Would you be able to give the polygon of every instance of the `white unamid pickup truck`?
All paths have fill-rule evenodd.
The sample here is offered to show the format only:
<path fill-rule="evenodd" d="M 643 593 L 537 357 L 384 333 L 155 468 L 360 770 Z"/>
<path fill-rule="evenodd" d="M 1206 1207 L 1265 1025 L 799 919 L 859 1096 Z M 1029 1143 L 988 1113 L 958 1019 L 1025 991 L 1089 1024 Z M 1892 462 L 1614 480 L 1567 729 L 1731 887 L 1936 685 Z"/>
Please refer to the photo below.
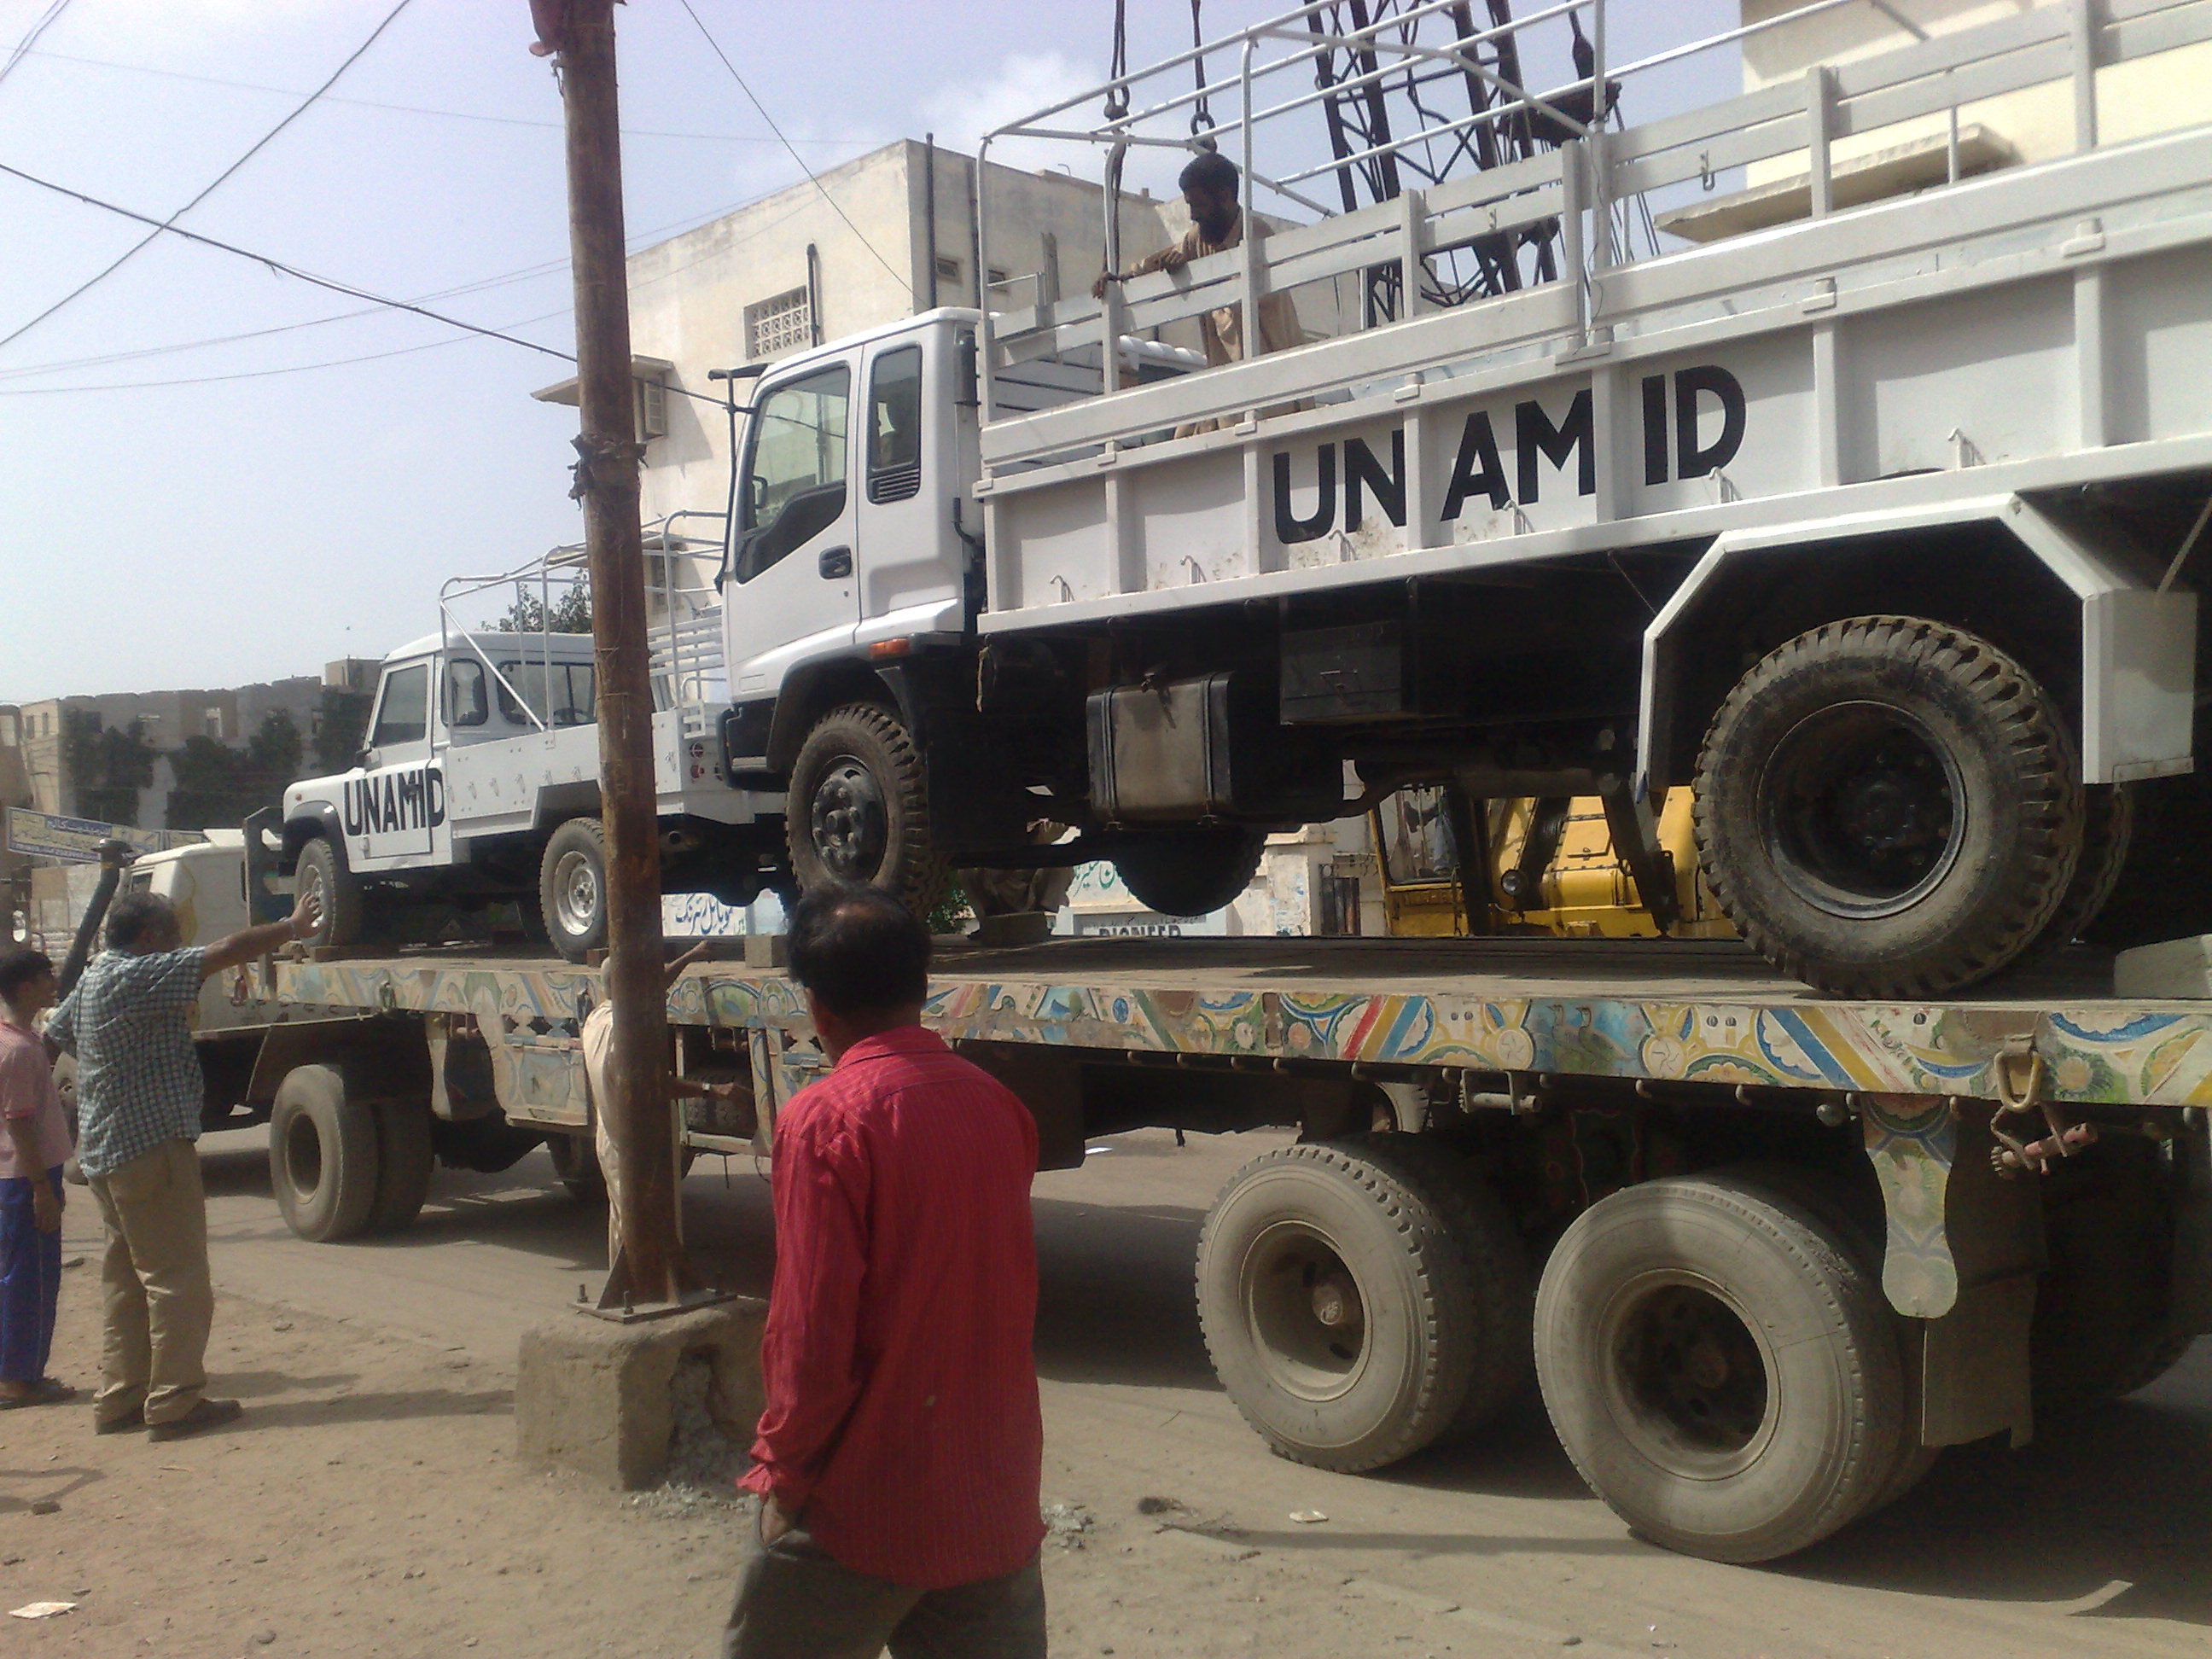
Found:
<path fill-rule="evenodd" d="M 417 902 L 473 912 L 514 902 L 526 932 L 542 934 L 570 961 L 604 944 L 607 920 L 592 639 L 588 634 L 461 632 L 449 629 L 405 644 L 386 657 L 362 750 L 347 772 L 295 783 L 284 792 L 278 870 L 324 893 L 324 945 L 356 943 Z M 654 740 L 664 883 L 669 891 L 703 891 L 736 905 L 757 896 L 781 837 L 781 799 L 731 787 L 715 724 L 720 706 L 678 697 L 700 676 L 669 668 L 665 648 L 656 653 Z"/>

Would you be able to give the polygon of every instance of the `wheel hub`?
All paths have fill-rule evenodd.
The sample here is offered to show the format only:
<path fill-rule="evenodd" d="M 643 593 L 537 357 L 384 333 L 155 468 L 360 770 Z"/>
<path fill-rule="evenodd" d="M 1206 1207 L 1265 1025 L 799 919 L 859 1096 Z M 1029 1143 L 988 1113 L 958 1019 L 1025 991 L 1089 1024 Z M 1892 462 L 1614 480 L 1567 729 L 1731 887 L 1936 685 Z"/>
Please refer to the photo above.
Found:
<path fill-rule="evenodd" d="M 579 850 L 565 854 L 556 864 L 553 885 L 556 918 L 565 933 L 575 938 L 589 932 L 597 921 L 600 903 L 600 884 L 598 872 L 590 857 Z"/>
<path fill-rule="evenodd" d="M 841 756 L 825 771 L 810 804 L 810 826 L 815 851 L 825 867 L 838 877 L 853 880 L 869 880 L 881 866 L 888 847 L 888 816 L 882 792 L 873 775 L 858 759 Z"/>
<path fill-rule="evenodd" d="M 1746 1322 L 1729 1304 L 1702 1286 L 1675 1282 L 1649 1291 L 1633 1301 L 1616 1323 L 1612 1344 L 1617 1393 L 1635 1438 L 1644 1446 L 1674 1455 L 1662 1461 L 1734 1459 L 1753 1445 L 1767 1419 L 1769 1398 L 1766 1359 Z"/>
<path fill-rule="evenodd" d="M 1364 1301 L 1356 1279 L 1328 1238 L 1304 1223 L 1286 1222 L 1272 1228 L 1253 1242 L 1242 1265 L 1242 1297 L 1249 1332 L 1279 1384 L 1292 1393 L 1314 1401 L 1333 1398 L 1346 1391 L 1358 1375 L 1365 1356 L 1367 1329 Z"/>
<path fill-rule="evenodd" d="M 1943 879 L 1956 861 L 1966 829 L 1965 787 L 1954 760 L 1923 723 L 1901 709 L 1870 702 L 1838 704 L 1808 717 L 1785 735 L 1765 764 L 1758 787 L 1760 828 L 1781 878 L 1799 897 L 1832 915 L 1868 920 L 1896 914 L 1921 900 Z"/>

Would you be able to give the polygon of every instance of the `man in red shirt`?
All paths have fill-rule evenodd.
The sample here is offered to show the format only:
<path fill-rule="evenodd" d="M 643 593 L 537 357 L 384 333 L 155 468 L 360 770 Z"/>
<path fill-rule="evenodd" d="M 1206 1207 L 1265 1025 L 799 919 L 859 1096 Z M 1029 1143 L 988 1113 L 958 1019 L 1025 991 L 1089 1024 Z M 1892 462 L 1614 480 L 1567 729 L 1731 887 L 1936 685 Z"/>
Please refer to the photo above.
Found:
<path fill-rule="evenodd" d="M 807 892 L 791 914 L 788 958 L 834 1073 L 793 1097 L 774 1123 L 773 1194 L 779 1252 L 762 1350 L 766 1398 L 745 1486 L 759 1496 L 757 1533 L 725 1632 L 724 1659 L 859 1659 L 862 1656 L 1040 1659 L 1047 1649 L 1039 1563 L 1042 1427 L 1032 1348 L 1037 1281 L 1028 1194 L 1037 1153 L 1034 1121 L 1017 1097 L 920 1025 L 930 951 L 928 934 L 896 898 L 872 888 L 842 884 Z"/>

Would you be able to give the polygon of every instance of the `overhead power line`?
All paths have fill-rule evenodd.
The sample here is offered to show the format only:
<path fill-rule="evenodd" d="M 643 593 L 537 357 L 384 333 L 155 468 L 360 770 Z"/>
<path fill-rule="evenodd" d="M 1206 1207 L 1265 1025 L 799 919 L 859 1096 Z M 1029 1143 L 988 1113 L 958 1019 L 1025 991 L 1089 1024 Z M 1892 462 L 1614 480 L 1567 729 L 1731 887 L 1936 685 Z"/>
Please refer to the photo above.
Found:
<path fill-rule="evenodd" d="M 710 32 L 689 0 L 681 0 L 684 9 L 714 53 L 793 159 L 840 218 L 896 282 L 908 289 L 910 301 L 913 296 L 911 279 L 900 273 L 853 221 L 817 176 L 772 118 Z"/>
<path fill-rule="evenodd" d="M 225 78 L 49 51 L 39 51 L 29 53 L 46 59 L 194 83 L 284 96 L 301 96 L 296 90 Z M 562 122 L 440 108 L 335 95 L 325 98 L 325 103 L 399 113 L 560 131 Z M 783 142 L 777 135 L 703 133 L 623 127 L 623 137 L 732 143 L 773 144 Z M 798 138 L 796 143 L 832 148 L 871 144 L 879 141 L 859 137 Z"/>
<path fill-rule="evenodd" d="M 361 287 L 312 273 L 284 261 L 161 221 L 0 161 L 0 173 L 81 203 L 155 228 L 161 232 L 251 261 L 268 270 L 346 296 L 419 316 L 475 335 L 500 339 L 567 362 L 576 362 L 572 354 L 431 310 L 422 305 L 392 298 Z"/>
<path fill-rule="evenodd" d="M 412 0 L 399 0 L 363 40 L 324 82 L 189 201 L 114 260 L 22 325 L 0 338 L 0 349 L 5 348 L 76 301 L 136 256 L 165 229 L 173 228 L 176 221 L 204 202 L 319 100 L 368 50 L 410 5 Z"/>
<path fill-rule="evenodd" d="M 47 9 L 18 43 L 3 63 L 0 63 L 0 81 L 3 81 L 32 49 L 37 40 L 66 9 L 70 0 L 53 0 Z"/>

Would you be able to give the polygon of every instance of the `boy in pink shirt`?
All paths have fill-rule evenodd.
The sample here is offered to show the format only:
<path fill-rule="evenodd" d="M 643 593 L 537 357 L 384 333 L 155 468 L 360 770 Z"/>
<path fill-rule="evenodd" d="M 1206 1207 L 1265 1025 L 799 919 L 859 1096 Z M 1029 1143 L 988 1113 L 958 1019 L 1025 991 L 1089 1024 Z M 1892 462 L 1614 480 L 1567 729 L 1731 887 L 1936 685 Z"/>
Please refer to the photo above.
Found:
<path fill-rule="evenodd" d="M 70 1134 L 45 1041 L 32 1030 L 34 1020 L 55 1000 L 56 981 L 50 959 L 34 950 L 11 948 L 0 951 L 0 1410 L 50 1403 L 71 1398 L 76 1391 L 46 1376 L 58 1308 L 61 1261 L 62 1166 L 70 1151 Z"/>

